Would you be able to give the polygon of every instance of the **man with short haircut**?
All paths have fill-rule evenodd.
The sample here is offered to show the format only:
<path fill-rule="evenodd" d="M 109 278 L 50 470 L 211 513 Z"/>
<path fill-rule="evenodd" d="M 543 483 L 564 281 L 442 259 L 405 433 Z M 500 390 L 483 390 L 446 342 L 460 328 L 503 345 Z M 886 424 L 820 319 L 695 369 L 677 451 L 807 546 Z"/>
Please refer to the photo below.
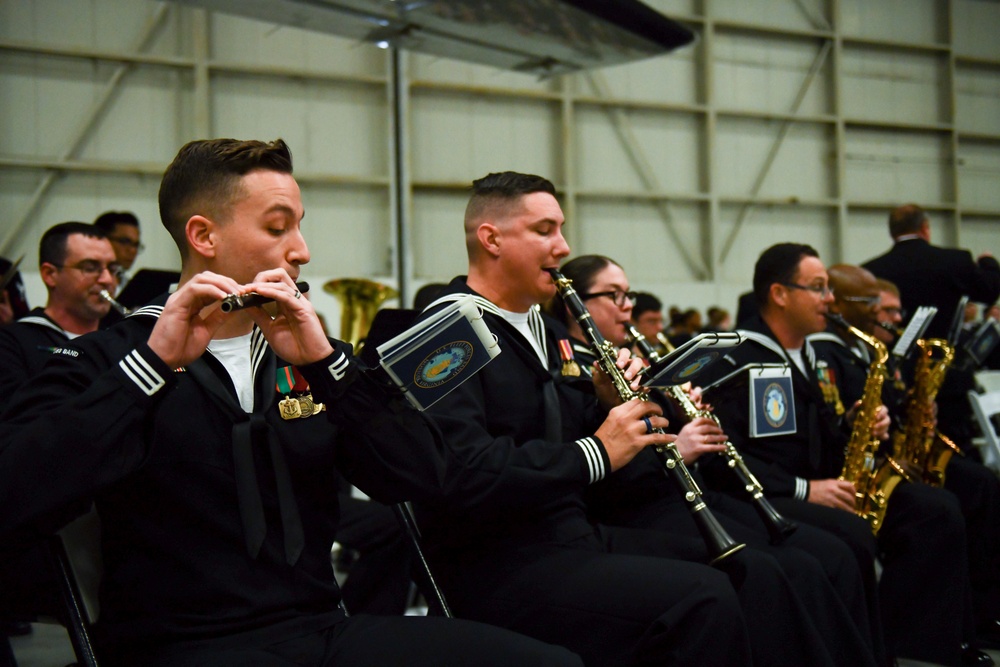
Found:
<path fill-rule="evenodd" d="M 48 293 L 46 307 L 38 307 L 12 325 L 0 329 L 0 412 L 14 396 L 19 386 L 39 372 L 54 350 L 62 347 L 73 338 L 97 330 L 100 321 L 108 312 L 111 304 L 100 295 L 102 291 L 114 292 L 121 269 L 110 244 L 100 229 L 82 222 L 66 222 L 55 225 L 43 234 L 39 250 L 39 271 Z"/>
<path fill-rule="evenodd" d="M 899 485 L 891 498 L 876 542 L 869 525 L 854 513 L 855 491 L 853 483 L 838 478 L 844 466 L 844 452 L 856 410 L 849 402 L 837 411 L 826 399 L 836 378 L 821 361 L 806 337 L 824 331 L 834 296 L 825 267 L 813 247 L 786 242 L 766 249 L 757 261 L 752 282 L 761 313 L 738 330 L 748 339 L 707 372 L 706 386 L 720 382 L 708 395 L 731 439 L 777 509 L 790 518 L 828 530 L 845 540 L 857 557 L 870 592 L 878 591 L 887 649 L 891 655 L 950 665 L 963 664 L 963 613 L 969 588 L 964 525 L 957 502 L 943 491 L 920 485 Z M 711 485 L 739 494 L 722 460 L 708 463 L 702 470 Z M 886 438 L 889 426 L 888 410 L 879 404 L 870 425 L 866 421 L 864 437 Z M 870 300 L 860 303 L 869 309 L 878 292 L 873 279 L 858 296 Z M 877 554 L 884 569 L 876 588 L 874 561 Z M 936 577 L 922 576 L 930 567 Z M 973 647 L 970 658 L 978 658 Z"/>
<path fill-rule="evenodd" d="M 569 652 L 497 628 L 446 618 L 346 616 L 329 559 L 338 517 L 336 470 L 369 495 L 388 503 L 408 499 L 446 503 L 446 478 L 457 487 L 487 483 L 494 478 L 468 469 L 451 475 L 435 430 L 397 391 L 359 365 L 347 343 L 326 338 L 316 313 L 295 282 L 310 257 L 300 224 L 305 213 L 286 143 L 216 139 L 185 144 L 164 174 L 160 190 L 161 219 L 182 252 L 180 288 L 107 330 L 82 338 L 63 349 L 14 401 L 0 421 L 0 540 L 53 532 L 94 500 L 102 522 L 101 616 L 94 630 L 102 666 L 313 665 L 581 665 Z M 223 312 L 219 303 L 228 296 L 254 292 L 273 302 L 271 311 L 259 306 Z"/>
<path fill-rule="evenodd" d="M 465 234 L 469 263 L 468 275 L 455 278 L 423 315 L 427 316 L 460 295 L 474 295 L 491 330 L 498 336 L 501 354 L 429 409 L 449 446 L 469 467 L 495 469 L 495 480 L 446 507 L 417 504 L 418 518 L 433 568 L 456 615 L 504 626 L 574 650 L 592 665 L 747 664 L 750 660 L 746 629 L 734 591 L 723 574 L 707 566 L 657 557 L 634 531 L 592 525 L 585 511 L 584 490 L 628 462 L 644 447 L 674 439 L 648 428 L 667 426 L 658 407 L 637 401 L 623 403 L 602 373 L 589 393 L 574 387 L 573 367 L 556 345 L 569 344 L 568 335 L 554 321 L 539 314 L 538 306 L 557 292 L 548 269 L 557 269 L 570 250 L 562 234 L 564 217 L 551 182 L 539 176 L 502 171 L 474 181 L 465 216 Z M 624 352 L 617 357 L 626 382 L 635 383 L 640 364 Z"/>

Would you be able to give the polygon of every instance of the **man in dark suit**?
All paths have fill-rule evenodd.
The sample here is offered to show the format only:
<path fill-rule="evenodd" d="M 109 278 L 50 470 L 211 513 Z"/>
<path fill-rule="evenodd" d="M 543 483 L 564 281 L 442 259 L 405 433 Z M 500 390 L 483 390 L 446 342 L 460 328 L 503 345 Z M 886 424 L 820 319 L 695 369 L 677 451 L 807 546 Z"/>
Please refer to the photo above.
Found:
<path fill-rule="evenodd" d="M 992 255 L 985 253 L 974 260 L 968 250 L 937 247 L 930 244 L 931 235 L 929 219 L 923 209 L 912 203 L 892 210 L 889 217 L 889 230 L 895 245 L 887 252 L 861 265 L 877 277 L 892 281 L 899 288 L 903 309 L 912 313 L 917 307 L 925 305 L 938 307 L 938 314 L 930 323 L 926 333 L 927 338 L 946 338 L 951 318 L 962 296 L 967 295 L 972 301 L 991 304 L 1000 296 L 1000 265 Z"/>

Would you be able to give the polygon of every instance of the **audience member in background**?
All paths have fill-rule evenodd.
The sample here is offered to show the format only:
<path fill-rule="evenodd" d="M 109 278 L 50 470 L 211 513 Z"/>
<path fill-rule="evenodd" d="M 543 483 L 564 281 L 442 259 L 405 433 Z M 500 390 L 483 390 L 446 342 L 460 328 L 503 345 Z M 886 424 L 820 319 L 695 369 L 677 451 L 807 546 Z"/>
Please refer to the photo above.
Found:
<path fill-rule="evenodd" d="M 662 346 L 661 338 L 665 335 L 664 329 L 663 306 L 661 301 L 655 296 L 646 292 L 636 292 L 632 312 L 632 322 L 640 333 L 649 341 L 656 346 Z"/>
<path fill-rule="evenodd" d="M 717 306 L 712 306 L 707 310 L 708 322 L 702 331 L 707 332 L 726 332 L 732 330 L 732 321 L 728 311 Z"/>
<path fill-rule="evenodd" d="M 692 308 L 681 311 L 678 309 L 671 308 L 671 321 L 668 330 L 668 337 L 671 343 L 674 347 L 678 347 L 690 340 L 693 336 L 701 331 L 702 325 L 701 315 L 696 309 Z"/>

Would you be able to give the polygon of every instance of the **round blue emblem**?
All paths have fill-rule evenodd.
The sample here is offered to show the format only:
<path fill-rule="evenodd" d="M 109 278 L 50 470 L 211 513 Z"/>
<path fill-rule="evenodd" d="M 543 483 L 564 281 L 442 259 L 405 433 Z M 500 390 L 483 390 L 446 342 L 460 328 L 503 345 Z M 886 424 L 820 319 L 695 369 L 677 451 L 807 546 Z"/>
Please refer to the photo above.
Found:
<path fill-rule="evenodd" d="M 436 387 L 447 382 L 459 374 L 471 360 L 473 349 L 471 344 L 465 341 L 456 341 L 438 348 L 431 353 L 419 364 L 414 373 L 414 383 L 419 387 L 427 389 Z"/>
<path fill-rule="evenodd" d="M 765 418 L 769 425 L 776 428 L 781 426 L 785 423 L 788 413 L 788 405 L 787 396 L 784 388 L 779 383 L 771 383 L 765 389 L 763 393 L 764 409 Z"/>

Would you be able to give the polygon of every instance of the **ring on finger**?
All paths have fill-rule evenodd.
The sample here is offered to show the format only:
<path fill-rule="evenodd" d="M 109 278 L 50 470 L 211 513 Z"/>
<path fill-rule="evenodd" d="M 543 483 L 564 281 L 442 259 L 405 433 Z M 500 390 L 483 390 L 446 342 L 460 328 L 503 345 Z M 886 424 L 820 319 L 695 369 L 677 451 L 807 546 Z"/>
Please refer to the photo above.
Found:
<path fill-rule="evenodd" d="M 653 432 L 653 428 L 650 420 L 649 417 L 643 417 L 642 420 L 645 424 L 646 428 L 646 432 L 647 434 L 651 434 Z"/>

